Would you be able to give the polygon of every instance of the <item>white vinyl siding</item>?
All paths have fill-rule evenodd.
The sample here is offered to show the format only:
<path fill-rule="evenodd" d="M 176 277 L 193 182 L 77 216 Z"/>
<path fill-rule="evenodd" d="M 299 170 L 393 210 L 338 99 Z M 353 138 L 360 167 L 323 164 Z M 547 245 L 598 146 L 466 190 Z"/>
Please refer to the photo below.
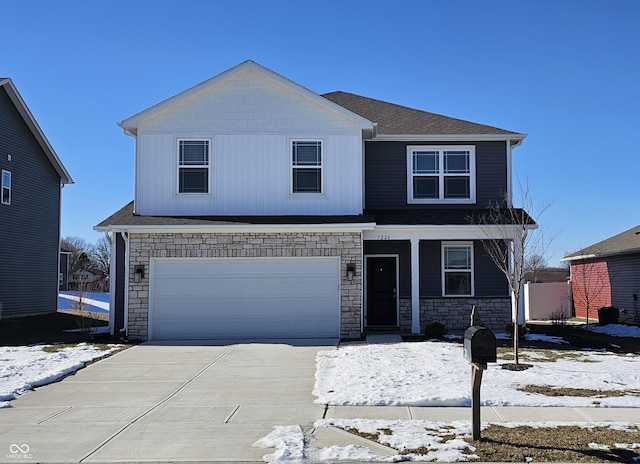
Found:
<path fill-rule="evenodd" d="M 474 203 L 476 195 L 475 174 L 475 146 L 407 146 L 407 175 L 408 203 Z"/>
<path fill-rule="evenodd" d="M 1 187 L 1 203 L 7 205 L 11 204 L 11 171 L 2 170 Z"/>
<path fill-rule="evenodd" d="M 474 296 L 473 258 L 473 242 L 442 242 L 442 291 L 443 296 Z"/>
<path fill-rule="evenodd" d="M 362 133 L 357 122 L 293 91 L 287 87 L 248 71 L 241 75 L 181 102 L 141 122 L 139 126 L 136 147 L 136 188 L 135 203 L 136 213 L 144 215 L 340 215 L 363 214 L 363 146 Z M 176 154 L 177 140 L 210 140 L 209 194 L 179 194 Z M 322 142 L 322 194 L 292 194 L 292 140 Z"/>
<path fill-rule="evenodd" d="M 362 142 L 359 136 L 323 136 L 322 183 L 322 194 L 310 194 L 292 195 L 291 190 L 291 146 L 290 137 L 283 135 L 229 135 L 213 137 L 211 143 L 210 194 L 175 194 L 178 190 L 176 167 L 176 139 L 170 135 L 138 135 L 138 153 L 136 163 L 136 213 L 148 215 L 315 215 L 362 214 Z"/>

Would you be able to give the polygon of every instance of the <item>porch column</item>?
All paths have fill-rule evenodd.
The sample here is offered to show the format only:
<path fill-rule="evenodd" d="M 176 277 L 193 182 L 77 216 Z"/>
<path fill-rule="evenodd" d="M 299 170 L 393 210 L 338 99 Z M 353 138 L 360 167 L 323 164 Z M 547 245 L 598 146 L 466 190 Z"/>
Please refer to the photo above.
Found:
<path fill-rule="evenodd" d="M 419 287 L 419 239 L 415 238 L 410 238 L 411 248 L 411 294 L 412 316 L 412 322 L 411 333 L 417 334 L 421 332 L 420 323 L 420 310 Z"/>

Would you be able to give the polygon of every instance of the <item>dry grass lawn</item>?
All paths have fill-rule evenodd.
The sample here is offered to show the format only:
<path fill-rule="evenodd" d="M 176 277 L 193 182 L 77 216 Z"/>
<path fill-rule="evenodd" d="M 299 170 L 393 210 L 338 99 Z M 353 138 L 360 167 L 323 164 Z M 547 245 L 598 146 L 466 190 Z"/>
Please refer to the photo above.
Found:
<path fill-rule="evenodd" d="M 629 431 L 615 430 L 605 427 L 584 428 L 573 426 L 565 426 L 554 428 L 535 428 L 527 426 L 511 428 L 496 425 L 493 425 L 482 431 L 482 440 L 476 441 L 466 440 L 477 449 L 474 453 L 478 456 L 480 461 L 491 462 L 616 462 L 631 463 L 640 459 L 640 429 Z"/>

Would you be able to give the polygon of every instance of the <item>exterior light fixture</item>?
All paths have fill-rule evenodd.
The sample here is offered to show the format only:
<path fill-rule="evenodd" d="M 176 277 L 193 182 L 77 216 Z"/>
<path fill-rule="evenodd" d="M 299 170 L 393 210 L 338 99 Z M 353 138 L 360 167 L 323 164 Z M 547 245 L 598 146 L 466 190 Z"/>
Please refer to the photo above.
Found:
<path fill-rule="evenodd" d="M 353 264 L 349 264 L 348 263 L 346 272 L 347 276 L 348 281 L 352 281 L 354 277 L 355 273 L 355 265 Z"/>
<path fill-rule="evenodd" d="M 134 268 L 134 279 L 135 283 L 139 283 L 144 276 L 144 265 L 136 265 Z"/>

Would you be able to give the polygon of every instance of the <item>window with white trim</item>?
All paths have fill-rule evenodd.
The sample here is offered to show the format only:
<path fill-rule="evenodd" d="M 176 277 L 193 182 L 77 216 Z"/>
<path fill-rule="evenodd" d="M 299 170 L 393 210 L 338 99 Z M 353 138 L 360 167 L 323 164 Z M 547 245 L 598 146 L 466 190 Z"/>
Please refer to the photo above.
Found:
<path fill-rule="evenodd" d="M 322 141 L 316 140 L 312 141 L 292 140 L 292 193 L 322 193 Z"/>
<path fill-rule="evenodd" d="M 1 185 L 1 203 L 7 205 L 11 204 L 11 171 L 2 170 Z"/>
<path fill-rule="evenodd" d="M 474 292 L 473 275 L 473 243 L 467 242 L 443 242 L 442 247 L 442 276 L 443 296 L 473 296 Z"/>
<path fill-rule="evenodd" d="M 209 175 L 210 165 L 209 140 L 179 140 L 178 145 L 178 193 L 209 193 Z"/>
<path fill-rule="evenodd" d="M 475 146 L 407 146 L 408 198 L 408 203 L 475 203 Z"/>

